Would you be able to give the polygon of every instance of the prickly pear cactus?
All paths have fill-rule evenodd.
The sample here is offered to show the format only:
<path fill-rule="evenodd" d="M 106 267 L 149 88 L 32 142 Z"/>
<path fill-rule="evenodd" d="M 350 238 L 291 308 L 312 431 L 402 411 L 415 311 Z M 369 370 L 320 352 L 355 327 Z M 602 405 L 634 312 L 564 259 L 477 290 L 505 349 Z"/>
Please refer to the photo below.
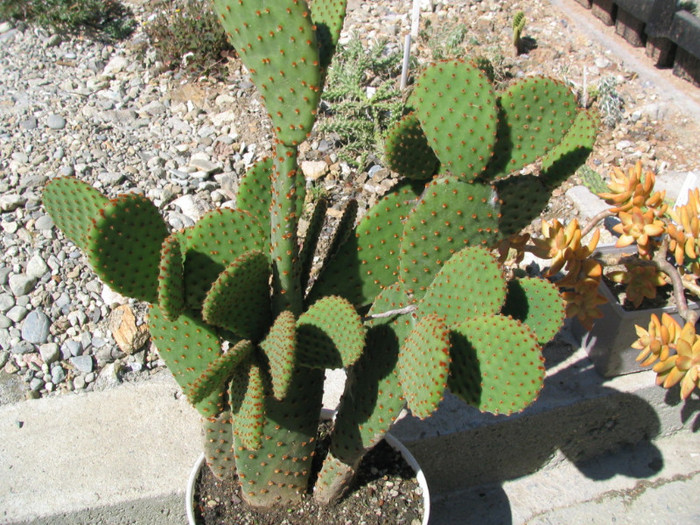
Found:
<path fill-rule="evenodd" d="M 308 491 L 326 368 L 346 368 L 348 377 L 333 429 L 329 455 L 321 468 L 314 493 L 320 502 L 332 502 L 346 490 L 363 455 L 383 438 L 405 408 L 421 419 L 432 415 L 448 390 L 481 410 L 507 414 L 524 408 L 536 398 L 544 380 L 540 345 L 554 337 L 563 320 L 562 302 L 554 286 L 544 281 L 509 281 L 490 249 L 533 219 L 547 200 L 522 197 L 526 192 L 550 190 L 581 164 L 595 137 L 596 117 L 576 109 L 572 94 L 559 82 L 541 76 L 519 80 L 499 94 L 485 75 L 470 63 L 458 59 L 429 66 L 422 72 L 408 101 L 412 110 L 391 129 L 385 142 L 388 165 L 406 178 L 355 223 L 360 208 L 354 200 L 348 203 L 317 275 L 310 275 L 328 204 L 318 202 L 304 237 L 297 228 L 304 204 L 304 180 L 297 163 L 298 145 L 308 137 L 314 123 L 325 74 L 338 41 L 347 3 L 341 0 L 225 0 L 214 0 L 215 10 L 263 98 L 275 132 L 274 154 L 254 165 L 241 179 L 236 209 L 214 210 L 183 231 L 169 232 L 155 205 L 135 194 L 110 199 L 76 178 L 51 180 L 44 192 L 44 205 L 58 227 L 85 252 L 94 270 L 115 290 L 150 303 L 148 324 L 154 344 L 188 399 L 203 417 L 207 463 L 219 478 L 236 471 L 244 501 L 258 507 L 292 503 Z M 520 174 L 521 169 L 541 159 L 542 173 Z"/>

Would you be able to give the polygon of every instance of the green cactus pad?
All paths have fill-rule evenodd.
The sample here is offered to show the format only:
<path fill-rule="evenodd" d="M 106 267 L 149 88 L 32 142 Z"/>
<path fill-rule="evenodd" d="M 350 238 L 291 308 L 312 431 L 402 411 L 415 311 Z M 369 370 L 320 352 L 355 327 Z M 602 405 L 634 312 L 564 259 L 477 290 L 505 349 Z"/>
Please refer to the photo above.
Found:
<path fill-rule="evenodd" d="M 185 288 L 187 305 L 194 309 L 200 309 L 210 287 L 224 269 L 241 255 L 249 251 L 266 249 L 268 242 L 258 219 L 243 210 L 219 209 L 207 213 L 195 226 L 184 231 L 181 237 L 185 252 Z"/>
<path fill-rule="evenodd" d="M 260 218 L 260 223 L 265 233 L 265 238 L 269 240 L 270 234 L 269 220 L 262 220 L 269 216 L 269 212 L 271 199 L 271 183 L 273 175 L 274 163 L 273 157 L 267 157 L 258 161 L 249 168 L 243 176 L 240 181 L 236 198 L 236 208 L 248 212 L 254 217 Z"/>
<path fill-rule="evenodd" d="M 289 145 L 301 143 L 310 132 L 314 122 L 321 91 L 321 72 L 315 31 L 306 2 L 295 0 L 278 0 L 262 4 L 256 0 L 214 0 L 213 5 L 231 42 L 249 71 L 264 100 L 278 139 Z"/>
<path fill-rule="evenodd" d="M 321 408 L 324 371 L 301 368 L 295 369 L 288 395 L 282 402 L 272 397 L 269 376 L 261 369 L 264 397 L 262 401 L 262 428 L 259 433 L 262 437 L 260 449 L 256 450 L 247 449 L 236 434 L 234 447 L 237 471 L 240 479 L 243 499 L 253 506 L 268 506 L 281 501 L 297 501 L 308 488 L 308 482 L 314 451 L 318 419 Z M 238 426 L 238 419 L 234 415 L 234 425 Z M 257 435 L 257 427 L 253 427 Z"/>
<path fill-rule="evenodd" d="M 322 232 L 326 214 L 328 207 L 328 201 L 322 197 L 315 204 L 304 238 L 303 246 L 300 252 L 301 280 L 301 289 L 305 291 L 307 287 L 319 239 Z"/>
<path fill-rule="evenodd" d="M 562 326 L 565 318 L 565 306 L 556 286 L 548 281 L 538 278 L 524 278 L 511 280 L 508 284 L 508 291 L 505 304 L 502 311 L 503 315 L 509 315 L 529 326 L 536 336 L 539 343 L 544 344 L 552 339 Z"/>
<path fill-rule="evenodd" d="M 400 272 L 399 277 L 409 292 L 420 298 L 438 270 L 455 252 L 466 246 L 494 245 L 499 238 L 498 225 L 499 207 L 494 189 L 489 185 L 463 182 L 455 177 L 441 177 L 428 184 L 419 203 L 404 225 L 403 236 L 400 249 Z"/>
<path fill-rule="evenodd" d="M 447 384 L 453 393 L 480 410 L 496 414 L 509 414 L 522 410 L 535 400 L 542 388 L 545 372 L 541 350 L 532 331 L 525 325 L 516 320 L 499 315 L 477 317 L 467 320 L 452 329 L 451 374 Z"/>
<path fill-rule="evenodd" d="M 297 322 L 298 364 L 309 367 L 324 369 L 345 368 L 355 363 L 360 356 L 364 347 L 365 337 L 365 330 L 361 318 L 352 305 L 346 299 L 336 296 L 328 296 L 317 301 L 300 316 Z"/>
<path fill-rule="evenodd" d="M 105 196 L 88 184 L 72 177 L 63 177 L 51 180 L 43 190 L 43 204 L 57 227 L 82 250 L 86 249 L 88 231 L 92 228 L 92 220 L 109 201 Z"/>
<path fill-rule="evenodd" d="M 184 297 L 184 262 L 181 248 L 179 235 L 175 234 L 171 234 L 162 242 L 158 280 L 158 306 L 165 317 L 169 320 L 173 321 L 185 310 Z"/>
<path fill-rule="evenodd" d="M 297 345 L 296 322 L 294 315 L 288 311 L 283 311 L 276 318 L 268 334 L 260 345 L 268 359 L 272 380 L 273 394 L 276 399 L 281 400 L 287 395 L 288 389 L 292 381 L 292 373 L 297 365 Z"/>
<path fill-rule="evenodd" d="M 428 417 L 436 410 L 446 388 L 450 365 L 450 333 L 444 321 L 436 315 L 426 315 L 420 319 L 401 346 L 398 361 L 398 370 L 400 382 L 408 407 L 415 416 L 422 419 Z"/>
<path fill-rule="evenodd" d="M 409 106 L 414 107 L 430 146 L 434 150 L 444 169 L 466 181 L 472 180 L 482 173 L 492 156 L 498 126 L 496 96 L 489 81 L 477 67 L 461 60 L 452 60 L 435 64 L 427 68 L 417 80 L 415 88 L 409 100 Z"/>
<path fill-rule="evenodd" d="M 418 315 L 416 314 L 417 306 L 416 300 L 408 296 L 401 283 L 396 283 L 385 288 L 375 299 L 367 315 L 367 325 L 371 327 L 383 325 L 391 325 L 391 329 L 395 334 L 400 345 L 405 339 L 414 327 L 418 319 Z"/>
<path fill-rule="evenodd" d="M 494 158 L 488 169 L 488 175 L 492 177 L 517 171 L 548 153 L 562 140 L 574 121 L 576 114 L 576 105 L 575 96 L 567 86 L 561 82 L 550 78 L 537 76 L 523 79 L 510 86 L 500 98 L 501 118 L 498 129 L 498 139 L 494 153 Z"/>
<path fill-rule="evenodd" d="M 312 302 L 326 295 L 338 295 L 346 298 L 354 305 L 358 307 L 370 304 L 383 287 L 396 282 L 397 258 L 403 225 L 403 221 L 409 213 L 419 193 L 417 188 L 409 184 L 403 184 L 372 207 L 355 229 L 355 235 L 350 237 L 340 248 L 332 259 L 326 263 L 310 292 L 306 302 Z"/>
<path fill-rule="evenodd" d="M 589 110 L 581 110 L 577 115 L 573 124 L 564 138 L 547 156 L 542 159 L 542 170 L 541 177 L 544 183 L 551 188 L 556 187 L 570 177 L 585 162 L 593 148 L 600 126 L 600 118 L 596 112 Z"/>
<path fill-rule="evenodd" d="M 187 312 L 182 313 L 175 321 L 169 321 L 157 306 L 152 305 L 149 312 L 148 324 L 152 339 L 158 350 L 160 356 L 166 364 L 182 389 L 187 394 L 194 383 L 209 365 L 217 359 L 221 353 L 221 346 L 218 338 L 213 328 L 207 325 L 195 316 Z M 196 408 L 204 418 L 215 418 L 224 408 L 224 391 L 215 391 L 203 400 L 195 404 Z"/>
<path fill-rule="evenodd" d="M 436 275 L 419 304 L 419 316 L 438 315 L 450 328 L 467 318 L 479 315 L 494 314 L 500 311 L 506 298 L 506 288 L 503 271 L 495 257 L 488 251 L 479 247 L 467 247 L 453 255 Z"/>
<path fill-rule="evenodd" d="M 161 245 L 168 234 L 167 228 L 158 210 L 152 202 L 145 197 L 134 194 L 128 194 L 109 201 L 93 220 L 93 226 L 89 231 L 85 247 L 90 264 L 103 281 L 112 289 L 123 295 L 152 303 L 158 301 L 158 281 Z"/>
<path fill-rule="evenodd" d="M 270 280 L 270 267 L 267 255 L 257 249 L 240 255 L 223 271 L 212 285 L 203 302 L 202 316 L 206 322 L 229 330 L 238 337 L 258 341 L 263 337 L 270 325 L 271 319 L 269 278 Z"/>
<path fill-rule="evenodd" d="M 313 0 L 310 4 L 312 15 L 312 19 L 316 27 L 316 35 L 319 47 L 319 55 L 321 68 L 324 70 L 328 67 L 334 54 L 345 17 L 347 5 L 347 0 Z"/>
<path fill-rule="evenodd" d="M 410 179 L 421 180 L 430 179 L 438 170 L 440 163 L 429 145 L 418 118 L 414 112 L 405 116 L 386 132 L 384 143 L 384 152 L 388 167 L 392 170 Z"/>
<path fill-rule="evenodd" d="M 186 394 L 189 400 L 194 404 L 198 403 L 215 391 L 219 391 L 231 376 L 234 368 L 240 364 L 246 357 L 252 353 L 254 346 L 252 342 L 248 340 L 241 340 L 226 353 L 219 356 L 207 366 L 207 367 L 201 374 L 188 388 Z"/>
<path fill-rule="evenodd" d="M 367 450 L 377 444 L 384 436 L 399 415 L 405 403 L 400 387 L 397 368 L 399 347 L 399 342 L 394 332 L 389 325 L 378 325 L 368 330 L 366 351 L 357 363 L 349 369 L 346 386 L 336 418 L 331 447 L 334 456 L 351 465 Z"/>
<path fill-rule="evenodd" d="M 297 163 L 298 149 L 279 142 L 276 145 L 272 186 L 272 196 L 270 208 L 270 221 L 272 276 L 272 299 L 273 313 L 289 310 L 298 315 L 303 309 L 303 292 L 301 288 L 301 262 L 299 258 L 299 248 L 297 238 L 300 212 L 304 197 L 297 192 L 305 187 L 297 182 L 300 172 Z"/>
<path fill-rule="evenodd" d="M 244 448 L 251 451 L 260 449 L 262 445 L 265 414 L 266 379 L 262 367 L 253 359 L 247 359 L 245 365 L 237 368 L 229 387 L 229 396 L 232 401 L 232 412 L 234 435 Z"/>
<path fill-rule="evenodd" d="M 202 420 L 204 435 L 203 441 L 205 457 L 208 465 L 214 475 L 221 480 L 226 478 L 230 478 L 235 471 L 235 465 L 233 451 L 233 433 L 232 420 L 230 412 L 225 411 L 212 420 L 206 419 Z"/>
<path fill-rule="evenodd" d="M 506 237 L 520 232 L 539 216 L 549 202 L 550 193 L 543 185 L 539 177 L 532 175 L 519 175 L 496 181 L 495 185 L 501 202 L 501 216 L 499 220 L 499 230 Z"/>

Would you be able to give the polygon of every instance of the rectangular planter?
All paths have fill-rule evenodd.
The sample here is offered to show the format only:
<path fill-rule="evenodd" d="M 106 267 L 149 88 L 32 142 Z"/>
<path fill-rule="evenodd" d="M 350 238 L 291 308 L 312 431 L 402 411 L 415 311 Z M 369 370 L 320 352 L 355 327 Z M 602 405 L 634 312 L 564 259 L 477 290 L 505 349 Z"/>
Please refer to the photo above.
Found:
<path fill-rule="evenodd" d="M 637 339 L 635 325 L 647 328 L 652 314 L 656 314 L 660 318 L 663 313 L 669 314 L 682 325 L 686 322 L 680 317 L 675 306 L 631 311 L 625 310 L 619 303 L 607 286 L 603 283 L 598 290 L 608 301 L 600 307 L 603 316 L 596 320 L 592 329 L 588 332 L 578 323 L 573 323 L 572 330 L 576 339 L 581 341 L 581 346 L 586 350 L 598 373 L 605 377 L 612 377 L 646 370 L 635 360 L 640 351 L 630 346 Z M 695 310 L 700 309 L 700 304 L 694 303 L 690 306 Z M 617 249 L 604 249 L 600 251 L 616 251 Z"/>
<path fill-rule="evenodd" d="M 643 21 L 637 18 L 629 12 L 621 9 L 618 5 L 617 17 L 615 23 L 615 27 L 616 33 L 624 38 L 629 43 L 635 47 L 642 47 L 645 45 L 646 37 L 644 31 L 645 25 Z"/>

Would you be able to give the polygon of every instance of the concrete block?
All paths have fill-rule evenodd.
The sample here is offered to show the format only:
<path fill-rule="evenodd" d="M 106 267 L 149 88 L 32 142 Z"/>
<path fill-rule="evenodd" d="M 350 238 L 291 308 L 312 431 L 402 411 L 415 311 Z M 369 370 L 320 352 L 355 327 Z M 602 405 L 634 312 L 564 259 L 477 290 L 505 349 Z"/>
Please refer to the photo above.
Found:
<path fill-rule="evenodd" d="M 645 45 L 646 37 L 644 33 L 644 22 L 636 18 L 633 14 L 621 9 L 618 7 L 616 20 L 615 21 L 615 29 L 616 33 L 624 38 L 627 42 L 636 47 L 644 47 Z"/>
<path fill-rule="evenodd" d="M 606 25 L 611 26 L 615 24 L 616 6 L 612 0 L 592 0 L 592 14 L 602 21 Z"/>
<path fill-rule="evenodd" d="M 645 51 L 647 56 L 651 58 L 654 62 L 656 67 L 665 68 L 673 66 L 673 59 L 675 51 L 675 44 L 671 41 L 665 38 L 649 37 L 648 36 Z"/>

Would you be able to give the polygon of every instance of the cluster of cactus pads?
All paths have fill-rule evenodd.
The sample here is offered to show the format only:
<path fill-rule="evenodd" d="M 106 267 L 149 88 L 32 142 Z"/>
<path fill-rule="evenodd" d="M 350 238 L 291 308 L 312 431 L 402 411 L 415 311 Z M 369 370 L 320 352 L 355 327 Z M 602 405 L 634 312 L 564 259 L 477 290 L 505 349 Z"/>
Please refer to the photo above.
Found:
<path fill-rule="evenodd" d="M 345 490 L 362 456 L 383 437 L 405 406 L 420 419 L 433 414 L 447 389 L 480 410 L 506 414 L 523 409 L 536 398 L 545 378 L 540 346 L 554 336 L 563 321 L 564 308 L 555 286 L 541 279 L 508 280 L 490 248 L 538 216 L 552 188 L 571 174 L 587 156 L 595 136 L 595 118 L 577 109 L 573 95 L 560 82 L 541 77 L 523 79 L 497 94 L 479 69 L 459 59 L 430 66 L 420 75 L 408 104 L 411 110 L 387 136 L 387 163 L 407 179 L 356 222 L 357 203 L 348 204 L 318 278 L 308 287 L 311 264 L 327 207 L 319 202 L 303 242 L 296 235 L 304 195 L 304 181 L 297 167 L 297 147 L 312 130 L 327 68 L 340 32 L 346 8 L 345 0 L 255 0 L 214 0 L 215 9 L 264 99 L 278 139 L 274 156 L 255 164 L 242 178 L 236 208 L 211 211 L 192 227 L 170 233 L 154 204 L 135 193 L 109 200 L 87 184 L 72 178 L 54 179 L 45 188 L 43 203 L 59 228 L 86 253 L 93 270 L 115 291 L 151 304 L 148 322 L 153 341 L 190 402 L 203 416 L 207 462 L 218 477 L 237 470 L 244 500 L 257 507 L 292 501 L 307 490 L 322 399 L 324 370 L 344 367 L 349 378 L 334 424 L 330 449 L 313 492 L 319 501 L 330 502 Z M 511 175 L 539 159 L 543 163 L 540 175 Z"/>

